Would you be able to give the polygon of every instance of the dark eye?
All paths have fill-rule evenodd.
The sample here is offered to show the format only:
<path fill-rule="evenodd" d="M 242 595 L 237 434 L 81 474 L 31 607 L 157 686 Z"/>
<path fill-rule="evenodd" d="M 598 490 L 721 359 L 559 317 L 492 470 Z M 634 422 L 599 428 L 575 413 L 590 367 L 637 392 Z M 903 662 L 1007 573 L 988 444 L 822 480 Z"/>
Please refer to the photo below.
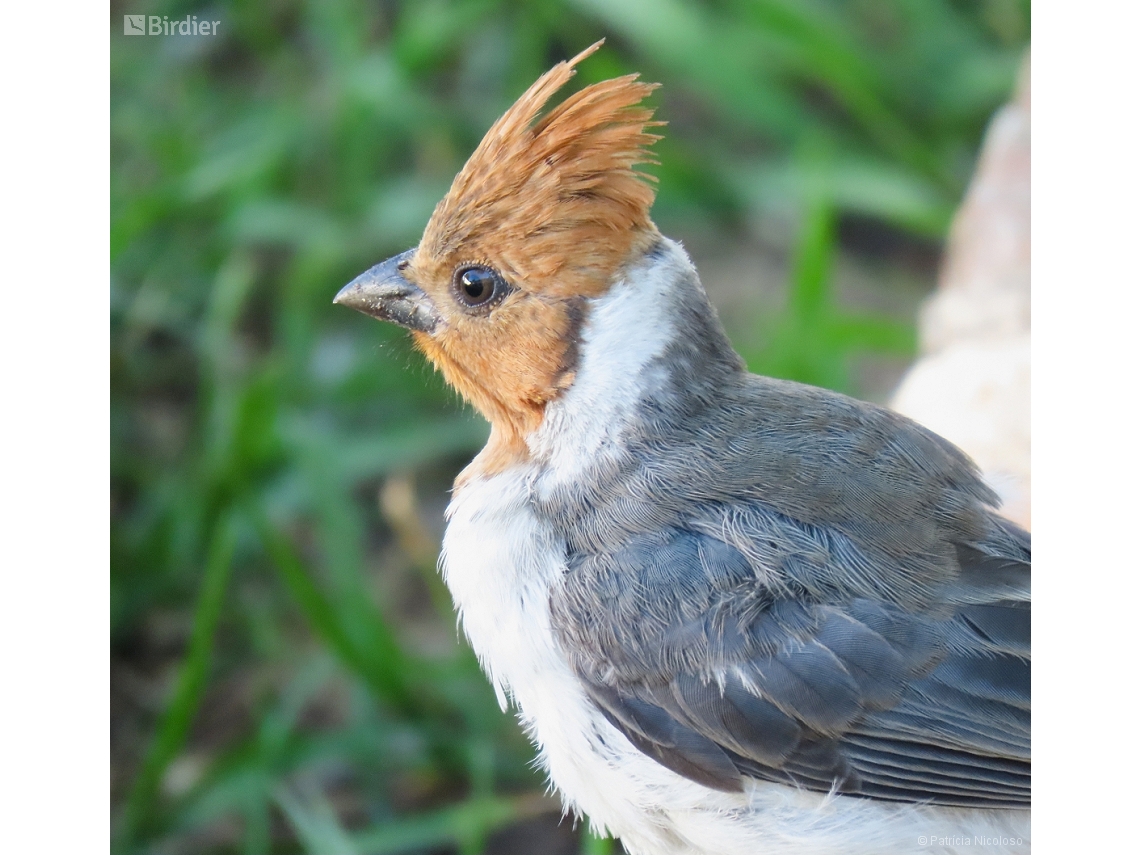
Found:
<path fill-rule="evenodd" d="M 461 303 L 470 308 L 488 308 L 505 296 L 508 289 L 505 282 L 497 272 L 485 266 L 477 265 L 458 267 L 454 276 L 454 288 L 456 296 Z"/>

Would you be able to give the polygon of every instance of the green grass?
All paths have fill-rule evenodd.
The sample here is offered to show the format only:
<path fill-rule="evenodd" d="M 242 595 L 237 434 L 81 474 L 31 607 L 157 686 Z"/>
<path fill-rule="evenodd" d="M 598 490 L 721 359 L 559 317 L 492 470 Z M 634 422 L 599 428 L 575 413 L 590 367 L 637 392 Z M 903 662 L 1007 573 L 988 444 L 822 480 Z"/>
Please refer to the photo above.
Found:
<path fill-rule="evenodd" d="M 762 343 L 745 353 L 754 370 L 852 390 L 851 360 L 867 353 L 909 354 L 914 330 L 886 317 L 856 315 L 836 304 L 832 272 L 839 224 L 854 216 L 919 240 L 941 239 L 967 178 L 985 121 L 1008 92 L 1029 33 L 1028 3 L 1017 0 L 718 0 L 365 2 L 127 3 L 113 11 L 221 19 L 217 39 L 125 38 L 112 26 L 112 506 L 113 808 L 116 852 L 320 853 L 481 852 L 496 831 L 552 810 L 528 746 L 460 641 L 433 567 L 440 490 L 485 438 L 487 427 L 460 405 L 397 331 L 330 305 L 337 288 L 367 266 L 415 243 L 433 206 L 488 125 L 543 69 L 605 35 L 608 46 L 580 68 L 581 83 L 635 70 L 666 85 L 653 97 L 669 127 L 660 148 L 658 220 L 666 234 L 695 225 L 741 236 L 756 222 L 779 222 L 793 237 L 786 309 L 766 321 Z M 412 497 L 399 511 L 376 498 L 394 484 Z M 612 843 L 581 835 L 582 852 L 614 852 Z"/>

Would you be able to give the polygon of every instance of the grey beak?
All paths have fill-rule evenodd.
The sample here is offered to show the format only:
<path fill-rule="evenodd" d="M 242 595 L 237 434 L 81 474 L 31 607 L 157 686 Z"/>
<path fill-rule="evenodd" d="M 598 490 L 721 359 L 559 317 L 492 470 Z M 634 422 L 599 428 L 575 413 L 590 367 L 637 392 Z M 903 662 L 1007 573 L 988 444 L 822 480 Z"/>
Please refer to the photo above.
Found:
<path fill-rule="evenodd" d="M 415 252 L 413 248 L 376 265 L 357 277 L 338 292 L 333 302 L 356 310 L 375 318 L 393 322 L 407 328 L 431 334 L 442 321 L 436 308 L 428 296 L 418 287 L 404 278 L 401 272 Z"/>

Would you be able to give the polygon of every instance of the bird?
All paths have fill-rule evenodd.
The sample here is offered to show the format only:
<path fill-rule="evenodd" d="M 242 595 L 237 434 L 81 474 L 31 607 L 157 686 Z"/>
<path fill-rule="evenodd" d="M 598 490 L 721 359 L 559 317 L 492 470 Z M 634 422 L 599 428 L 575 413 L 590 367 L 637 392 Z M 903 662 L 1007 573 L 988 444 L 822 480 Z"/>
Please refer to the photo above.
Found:
<path fill-rule="evenodd" d="M 812 386 L 750 374 L 729 341 L 683 246 L 663 236 L 650 217 L 656 183 L 646 171 L 661 124 L 644 101 L 656 87 L 633 74 L 593 83 L 548 106 L 600 42 L 548 70 L 492 125 L 431 215 L 418 246 L 371 267 L 339 291 L 334 302 L 409 329 L 417 348 L 491 425 L 487 444 L 455 479 L 439 563 L 466 634 L 505 711 L 512 703 L 568 813 L 587 818 L 596 834 L 618 837 L 629 855 L 753 855 L 761 853 L 1029 852 L 1030 835 L 1030 534 L 998 515 L 997 498 L 970 459 L 947 440 L 885 408 Z"/>

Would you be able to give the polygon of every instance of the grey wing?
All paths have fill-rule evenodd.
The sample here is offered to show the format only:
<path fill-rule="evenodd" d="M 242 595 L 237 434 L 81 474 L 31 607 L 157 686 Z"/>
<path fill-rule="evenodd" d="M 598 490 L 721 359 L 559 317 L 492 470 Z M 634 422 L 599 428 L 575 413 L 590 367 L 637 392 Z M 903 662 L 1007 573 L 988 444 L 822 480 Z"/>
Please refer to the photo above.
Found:
<path fill-rule="evenodd" d="M 742 776 L 879 799 L 989 808 L 1025 808 L 1030 800 L 1030 668 L 1029 543 L 1027 534 L 995 518 L 995 537 L 986 543 L 957 546 L 958 574 L 930 596 L 925 606 L 797 586 L 795 572 L 764 579 L 742 550 L 709 533 L 678 527 L 631 538 L 619 551 L 603 556 L 578 556 L 551 603 L 556 629 L 589 696 L 609 721 L 639 749 L 681 775 L 721 790 L 741 790 Z M 788 543 L 808 538 L 820 547 L 814 562 L 851 561 L 850 545 L 842 537 L 771 513 L 771 532 L 786 526 Z M 822 575 L 809 568 L 804 578 Z"/>

